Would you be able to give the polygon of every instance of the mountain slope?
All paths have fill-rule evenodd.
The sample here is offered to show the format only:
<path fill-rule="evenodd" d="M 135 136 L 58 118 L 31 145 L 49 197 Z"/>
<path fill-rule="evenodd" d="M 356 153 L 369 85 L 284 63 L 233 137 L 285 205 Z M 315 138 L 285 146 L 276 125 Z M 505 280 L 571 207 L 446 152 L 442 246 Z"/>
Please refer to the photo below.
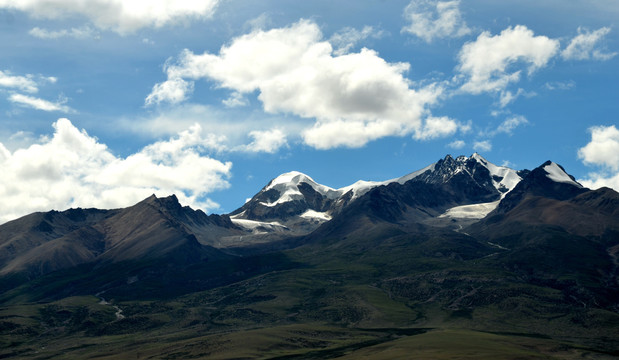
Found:
<path fill-rule="evenodd" d="M 180 205 L 175 197 L 147 199 L 129 208 L 90 214 L 77 221 L 60 212 L 30 215 L 7 227 L 0 226 L 0 234 L 11 234 L 11 244 L 25 246 L 30 235 L 40 253 L 55 253 L 67 267 L 18 283 L 10 276 L 0 276 L 0 356 L 31 358 L 75 357 L 79 358 L 110 357 L 331 358 L 348 354 L 406 358 L 432 343 L 437 348 L 450 348 L 449 358 L 461 356 L 464 347 L 472 359 L 484 354 L 492 358 L 612 358 L 619 355 L 619 308 L 619 194 L 611 189 L 588 190 L 577 184 L 559 165 L 548 162 L 530 172 L 495 167 L 476 154 L 470 157 L 446 157 L 407 178 L 351 191 L 348 203 L 306 236 L 289 236 L 300 215 L 286 214 L 263 221 L 207 215 Z M 274 181 L 259 200 L 276 212 L 297 203 L 315 211 L 327 209 L 333 193 L 299 173 Z M 81 259 L 89 248 L 96 260 L 74 266 L 62 257 Z M 485 207 L 486 217 L 460 218 L 465 210 Z M 247 235 L 264 238 L 263 244 L 243 243 Z M 279 233 L 264 231 L 276 221 L 281 221 Z M 254 224 L 253 232 L 235 226 L 241 221 Z M 203 245 L 212 243 L 224 247 L 226 252 Z M 505 348 L 506 340 L 523 346 Z M 434 350 L 421 353 L 430 357 L 437 355 Z M 405 343 L 407 351 L 393 352 Z M 94 338 L 106 340 L 93 345 Z"/>
<path fill-rule="evenodd" d="M 94 259 L 103 250 L 101 235 L 95 230 L 91 226 L 115 214 L 116 210 L 80 209 L 71 209 L 63 212 L 52 211 L 47 213 L 35 213 L 7 223 L 0 226 L 0 274 L 25 270 L 38 274 L 49 272 L 63 267 L 72 266 Z M 83 237 L 84 241 L 73 241 L 70 234 L 75 232 L 78 239 Z"/>
<path fill-rule="evenodd" d="M 505 250 L 491 261 L 518 273 L 534 282 L 541 282 L 565 291 L 568 296 L 590 305 L 594 303 L 605 306 L 614 306 L 619 299 L 619 292 L 617 251 L 619 247 L 619 193 L 607 188 L 591 190 L 582 187 L 557 164 L 548 161 L 532 171 L 502 200 L 498 207 L 485 218 L 463 230 L 481 240 L 495 244 Z"/>
<path fill-rule="evenodd" d="M 50 212 L 33 214 L 0 226 L 0 274 L 23 272 L 36 276 L 90 262 L 100 262 L 111 263 L 132 260 L 141 260 L 168 257 L 187 262 L 200 261 L 209 258 L 219 259 L 229 257 L 205 244 L 213 242 L 218 235 L 242 233 L 230 222 L 229 218 L 216 215 L 208 216 L 201 211 L 195 211 L 187 207 L 182 207 L 175 196 L 159 199 L 154 195 L 131 207 L 117 210 L 73 209 L 62 212 Z"/>

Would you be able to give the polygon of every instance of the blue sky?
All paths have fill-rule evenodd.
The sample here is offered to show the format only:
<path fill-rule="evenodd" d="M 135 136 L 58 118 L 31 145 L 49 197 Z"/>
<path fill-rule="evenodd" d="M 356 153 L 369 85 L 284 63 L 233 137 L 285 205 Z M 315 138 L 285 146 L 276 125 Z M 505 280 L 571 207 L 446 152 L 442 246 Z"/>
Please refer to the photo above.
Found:
<path fill-rule="evenodd" d="M 612 0 L 571 1 L 403 0 L 342 1 L 226 0 L 183 1 L 57 0 L 0 1 L 0 223 L 31 212 L 74 207 L 114 208 L 130 205 L 153 193 L 163 196 L 176 192 L 182 203 L 213 213 L 230 213 L 278 174 L 293 170 L 304 172 L 320 183 L 336 188 L 361 180 L 385 180 L 413 172 L 445 156 L 478 153 L 495 164 L 519 169 L 534 168 L 550 158 L 589 187 L 619 187 L 619 28 L 619 2 Z"/>

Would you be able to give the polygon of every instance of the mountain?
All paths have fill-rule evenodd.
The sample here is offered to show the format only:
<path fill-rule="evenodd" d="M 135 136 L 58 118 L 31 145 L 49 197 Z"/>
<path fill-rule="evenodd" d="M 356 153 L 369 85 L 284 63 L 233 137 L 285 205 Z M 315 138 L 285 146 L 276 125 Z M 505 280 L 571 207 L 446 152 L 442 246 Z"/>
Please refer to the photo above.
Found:
<path fill-rule="evenodd" d="M 344 210 L 347 206 L 376 188 L 393 186 L 398 193 L 410 192 L 414 193 L 433 190 L 412 189 L 400 190 L 405 188 L 398 186 L 409 183 L 426 184 L 439 187 L 446 192 L 444 196 L 449 197 L 449 205 L 453 207 L 497 201 L 520 181 L 521 177 L 517 171 L 490 163 L 476 152 L 471 157 L 461 156 L 454 158 L 449 155 L 435 163 L 402 177 L 381 182 L 361 181 L 339 189 L 335 189 L 317 183 L 311 177 L 296 171 L 283 174 L 273 180 L 240 208 L 230 213 L 233 223 L 260 234 L 271 232 L 277 232 L 288 236 L 308 234 Z M 438 205 L 426 204 L 435 210 L 439 209 Z M 448 215 L 458 214 L 456 209 Z M 492 208 L 497 204 L 485 205 Z M 442 206 L 440 210 L 448 210 Z"/>
<path fill-rule="evenodd" d="M 611 306 L 615 306 L 619 300 L 618 268 L 619 264 L 619 193 L 607 188 L 592 190 L 583 187 L 558 164 L 548 161 L 530 172 L 500 203 L 496 209 L 478 222 L 463 230 L 475 238 L 486 241 L 506 250 L 493 260 L 535 282 L 547 283 L 553 287 L 578 294 L 569 294 L 584 303 Z"/>
<path fill-rule="evenodd" d="M 241 233 L 226 216 L 213 215 L 208 216 L 201 211 L 181 206 L 174 195 L 159 199 L 154 195 L 129 208 L 115 210 L 73 209 L 61 212 L 37 213 L 0 225 L 0 274 L 24 271 L 32 276 L 36 276 L 90 262 L 112 263 L 130 260 L 141 260 L 168 257 L 193 262 L 209 258 L 221 258 L 225 255 L 206 244 L 215 242 L 214 237 L 222 234 Z"/>
<path fill-rule="evenodd" d="M 549 161 L 532 170 L 519 171 L 492 164 L 478 154 L 445 158 L 403 177 L 381 182 L 361 182 L 339 189 L 330 188 L 299 172 L 290 172 L 275 178 L 232 215 L 210 215 L 181 205 L 175 196 L 159 198 L 152 196 L 132 206 L 117 210 L 75 209 L 32 214 L 0 226 L 0 357 L 43 358 L 65 357 L 168 358 L 355 358 L 434 357 L 457 358 L 461 356 L 495 358 L 612 358 L 619 355 L 619 193 L 607 188 L 592 190 L 583 187 L 559 165 Z"/>
<path fill-rule="evenodd" d="M 94 259 L 102 250 L 102 242 L 96 231 L 92 230 L 91 226 L 115 214 L 116 210 L 80 209 L 71 209 L 63 212 L 53 211 L 45 213 L 34 213 L 4 224 L 0 226 L 0 274 L 4 274 L 17 271 L 27 270 L 35 274 L 41 274 L 56 270 L 60 268 L 73 266 Z M 84 241 L 73 241 L 82 237 Z"/>

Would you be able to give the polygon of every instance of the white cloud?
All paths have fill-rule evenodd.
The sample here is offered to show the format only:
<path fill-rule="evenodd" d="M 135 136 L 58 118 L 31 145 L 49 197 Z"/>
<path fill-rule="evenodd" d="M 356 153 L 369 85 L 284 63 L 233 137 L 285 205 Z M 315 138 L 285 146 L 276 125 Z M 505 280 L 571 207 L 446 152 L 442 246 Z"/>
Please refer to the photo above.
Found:
<path fill-rule="evenodd" d="M 516 168 L 516 165 L 508 160 L 503 160 L 501 164 L 501 166 L 506 167 L 512 168 L 512 169 Z"/>
<path fill-rule="evenodd" d="M 536 96 L 536 92 L 526 92 L 523 88 L 519 88 L 515 93 L 511 91 L 507 90 L 501 91 L 500 96 L 499 104 L 501 108 L 504 108 L 511 103 L 515 101 L 518 97 L 523 96 L 530 98 L 531 97 Z"/>
<path fill-rule="evenodd" d="M 88 18 L 97 28 L 113 30 L 121 34 L 130 33 L 145 27 L 159 28 L 168 24 L 183 23 L 189 20 L 207 18 L 212 15 L 219 0 L 152 0 L 148 1 L 138 0 L 25 0 L 16 1 L 11 0 L 0 0 L 0 8 L 14 9 L 26 12 L 36 18 L 55 19 L 61 19 L 76 15 Z"/>
<path fill-rule="evenodd" d="M 306 121 L 296 118 L 273 116 L 259 112 L 248 112 L 244 109 L 215 107 L 201 104 L 189 103 L 184 103 L 169 107 L 161 107 L 152 112 L 147 112 L 144 117 L 126 117 L 118 119 L 114 125 L 123 131 L 127 131 L 145 139 L 172 136 L 196 124 L 201 127 L 203 136 L 215 136 L 207 134 L 218 134 L 212 143 L 210 149 L 219 152 L 241 151 L 250 152 L 255 148 L 248 144 L 248 138 L 251 142 L 255 140 L 251 133 L 259 134 L 267 129 L 278 129 L 288 139 L 300 140 L 300 135 L 307 126 Z"/>
<path fill-rule="evenodd" d="M 578 151 L 579 158 L 583 160 L 586 165 L 597 165 L 606 167 L 614 171 L 619 171 L 619 130 L 613 125 L 611 126 L 603 126 L 593 127 L 589 130 L 591 133 L 591 141 L 585 146 Z"/>
<path fill-rule="evenodd" d="M 529 123 L 527 119 L 523 116 L 519 115 L 520 116 L 514 116 L 507 119 L 500 124 L 494 133 L 503 133 L 511 135 L 516 128 L 522 125 L 525 125 Z"/>
<path fill-rule="evenodd" d="M 254 152 L 258 152 L 275 153 L 283 146 L 287 145 L 286 136 L 282 130 L 278 129 L 271 130 L 261 131 L 255 130 L 250 132 L 249 136 L 254 140 L 247 145 L 243 145 L 237 149 L 241 151 Z"/>
<path fill-rule="evenodd" d="M 77 28 L 71 28 L 70 30 L 64 29 L 56 31 L 49 30 L 36 27 L 30 30 L 29 34 L 35 37 L 42 39 L 58 39 L 66 37 L 69 37 L 77 39 L 98 38 L 99 34 L 90 27 L 88 26 L 84 26 Z"/>
<path fill-rule="evenodd" d="M 219 54 L 195 54 L 187 49 L 180 53 L 176 64 L 168 63 L 165 68 L 168 80 L 155 86 L 153 92 L 146 98 L 147 105 L 164 101 L 176 102 L 185 98 L 190 91 L 180 91 L 173 96 L 167 97 L 168 91 L 161 91 L 171 82 L 195 80 L 203 78 L 214 81 L 220 86 L 242 94 L 259 91 L 258 97 L 267 113 L 290 113 L 303 118 L 316 119 L 314 126 L 303 133 L 304 141 L 313 146 L 326 149 L 339 146 L 358 147 L 379 137 L 411 134 L 422 126 L 421 118 L 427 113 L 427 106 L 436 102 L 443 89 L 435 83 L 419 89 L 411 89 L 412 83 L 402 75 L 409 69 L 409 63 L 388 63 L 374 51 L 365 48 L 358 52 L 334 57 L 331 43 L 322 40 L 322 33 L 315 23 L 304 19 L 288 27 L 273 29 L 268 31 L 258 30 L 234 39 L 220 49 Z M 182 87 L 170 86 L 176 90 Z"/>
<path fill-rule="evenodd" d="M 148 105 L 158 104 L 162 102 L 178 103 L 186 100 L 187 94 L 193 92 L 194 86 L 193 82 L 188 82 L 180 78 L 173 78 L 161 83 L 155 84 L 152 91 L 145 100 L 145 105 L 150 106 Z"/>
<path fill-rule="evenodd" d="M 446 137 L 452 135 L 457 131 L 459 126 L 456 121 L 448 117 L 444 116 L 445 117 L 428 117 L 424 122 L 423 127 L 416 131 L 413 137 L 418 140 L 428 140 L 437 138 Z"/>
<path fill-rule="evenodd" d="M 535 71 L 547 65 L 551 58 L 557 54 L 559 47 L 559 41 L 543 36 L 535 36 L 533 32 L 524 26 L 520 25 L 503 30 L 499 35 L 491 36 L 489 32 L 482 32 L 474 42 L 470 42 L 464 45 L 459 54 L 459 60 L 458 71 L 465 77 L 466 81 L 461 87 L 463 91 L 475 94 L 486 92 L 494 92 L 504 90 L 511 82 L 517 82 L 520 78 L 521 70 L 514 69 L 518 63 L 524 63 L 529 76 Z"/>
<path fill-rule="evenodd" d="M 258 16 L 252 19 L 248 20 L 245 24 L 243 28 L 246 29 L 248 28 L 252 30 L 257 30 L 264 29 L 268 27 L 270 27 L 273 22 L 270 14 L 268 13 L 263 13 Z"/>
<path fill-rule="evenodd" d="M 582 179 L 578 179 L 578 182 L 584 186 L 591 189 L 598 189 L 602 187 L 608 187 L 614 189 L 615 191 L 619 191 L 619 173 L 614 173 L 603 172 L 599 173 L 589 173 L 588 178 Z"/>
<path fill-rule="evenodd" d="M 375 30 L 372 26 L 365 26 L 361 31 L 354 28 L 348 27 L 345 28 L 332 35 L 329 41 L 335 48 L 334 55 L 343 55 L 347 53 L 358 43 L 370 37 L 375 38 L 380 38 L 384 32 Z"/>
<path fill-rule="evenodd" d="M 23 76 L 19 76 L 13 75 L 9 72 L 0 70 L 0 87 L 3 87 L 12 89 L 16 89 L 30 93 L 34 93 L 38 92 L 38 84 L 34 79 L 32 75 Z"/>
<path fill-rule="evenodd" d="M 52 102 L 42 99 L 34 97 L 21 94 L 14 93 L 9 97 L 9 101 L 28 107 L 38 110 L 47 111 L 49 112 L 56 111 L 67 113 L 75 112 L 74 110 L 64 104 L 67 102 L 67 99 L 62 99 L 56 102 Z"/>
<path fill-rule="evenodd" d="M 240 107 L 249 105 L 249 101 L 245 98 L 243 94 L 239 92 L 233 92 L 228 99 L 223 100 L 222 102 L 225 106 L 230 108 L 235 107 Z"/>
<path fill-rule="evenodd" d="M 412 0 L 404 11 L 404 17 L 411 23 L 401 29 L 401 31 L 415 35 L 430 43 L 436 38 L 459 37 L 465 36 L 471 32 L 462 18 L 459 8 L 460 0 L 448 1 L 418 0 Z"/>
<path fill-rule="evenodd" d="M 548 82 L 544 85 L 547 89 L 551 91 L 556 90 L 569 90 L 575 87 L 576 85 L 575 81 L 569 80 L 571 81 L 561 82 Z"/>
<path fill-rule="evenodd" d="M 205 196 L 210 192 L 229 187 L 226 179 L 230 176 L 231 162 L 224 163 L 204 155 L 202 151 L 210 146 L 211 139 L 202 137 L 200 126 L 195 126 L 166 141 L 157 142 L 146 147 L 139 152 L 124 158 L 115 157 L 106 147 L 84 131 L 78 129 L 67 119 L 59 119 L 54 125 L 55 132 L 52 137 L 46 138 L 39 143 L 11 152 L 0 144 L 0 196 L 0 223 L 32 212 L 79 207 L 116 208 L 131 205 L 154 193 L 162 197 L 174 193 L 183 204 L 208 210 L 218 206 Z"/>
<path fill-rule="evenodd" d="M 0 71 L 0 88 L 6 88 L 9 90 L 2 93 L 9 94 L 8 101 L 23 106 L 45 111 L 58 111 L 66 113 L 74 112 L 75 111 L 66 105 L 67 99 L 61 95 L 58 101 L 53 102 L 36 97 L 15 92 L 15 90 L 32 94 L 39 92 L 39 86 L 49 83 L 54 84 L 59 80 L 55 77 L 47 77 L 40 75 L 36 75 L 28 74 L 24 76 L 20 75 L 13 75 L 10 71 Z"/>
<path fill-rule="evenodd" d="M 520 115 L 510 115 L 495 128 L 489 129 L 484 130 L 479 132 L 479 136 L 482 137 L 492 138 L 499 134 L 506 134 L 511 136 L 514 130 L 520 126 L 529 124 L 529 121 L 524 116 Z M 501 114 L 499 114 L 493 114 L 497 116 Z"/>
<path fill-rule="evenodd" d="M 598 167 L 598 172 L 593 172 L 588 174 L 588 178 L 579 180 L 584 186 L 596 189 L 604 186 L 609 187 L 619 191 L 619 130 L 613 125 L 611 126 L 599 126 L 589 129 L 591 133 L 591 141 L 585 146 L 578 150 L 578 156 L 586 165 Z"/>
<path fill-rule="evenodd" d="M 473 147 L 475 151 L 484 152 L 488 152 L 492 150 L 492 145 L 490 141 L 488 140 L 484 140 L 486 141 L 476 141 L 473 146 Z"/>
<path fill-rule="evenodd" d="M 580 27 L 578 29 L 578 35 L 574 37 L 566 48 L 561 52 L 561 56 L 566 60 L 587 60 L 591 59 L 598 60 L 608 60 L 617 55 L 617 52 L 610 53 L 604 52 L 600 49 L 596 48 L 603 39 L 611 30 L 609 27 L 604 27 L 594 31 L 589 31 Z"/>
<path fill-rule="evenodd" d="M 462 140 L 454 140 L 454 141 L 448 144 L 447 146 L 453 149 L 461 149 L 465 147 L 466 146 L 466 142 Z"/>

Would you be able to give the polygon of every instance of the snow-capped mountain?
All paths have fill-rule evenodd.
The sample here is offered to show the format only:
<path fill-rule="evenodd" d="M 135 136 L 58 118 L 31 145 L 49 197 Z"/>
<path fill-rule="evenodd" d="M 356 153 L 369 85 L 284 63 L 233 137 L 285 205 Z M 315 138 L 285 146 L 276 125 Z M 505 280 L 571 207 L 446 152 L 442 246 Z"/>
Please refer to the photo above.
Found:
<path fill-rule="evenodd" d="M 449 155 L 435 163 L 401 177 L 384 181 L 358 181 L 351 185 L 336 189 L 318 183 L 309 176 L 300 172 L 294 171 L 283 174 L 274 179 L 243 206 L 230 214 L 233 222 L 254 232 L 264 232 L 292 230 L 296 232 L 309 232 L 322 223 L 329 220 L 350 203 L 377 187 L 394 183 L 403 184 L 413 181 L 437 185 L 446 184 L 465 194 L 460 205 L 483 204 L 481 208 L 484 215 L 495 208 L 501 198 L 515 187 L 522 179 L 518 172 L 507 167 L 494 165 L 476 153 L 469 157 L 461 156 L 454 158 Z M 459 211 L 453 211 L 447 216 L 458 216 Z"/>

